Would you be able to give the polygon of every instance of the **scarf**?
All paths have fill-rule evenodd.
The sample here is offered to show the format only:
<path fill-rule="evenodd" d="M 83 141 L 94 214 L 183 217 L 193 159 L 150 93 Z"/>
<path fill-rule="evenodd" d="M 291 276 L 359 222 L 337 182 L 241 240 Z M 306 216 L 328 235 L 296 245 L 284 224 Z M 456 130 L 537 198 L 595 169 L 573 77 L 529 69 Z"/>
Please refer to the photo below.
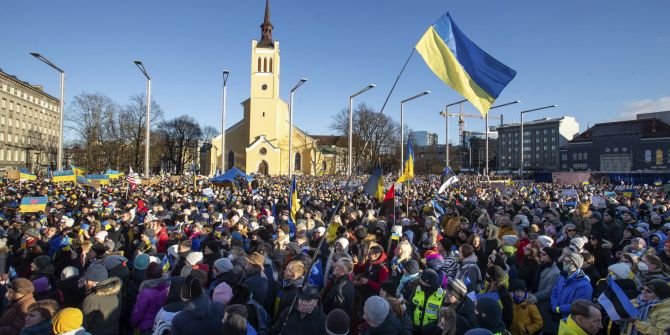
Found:
<path fill-rule="evenodd" d="M 398 296 L 402 293 L 401 292 L 407 283 L 419 277 L 420 273 L 415 273 L 417 274 L 407 275 L 403 275 L 400 280 L 398 287 L 396 291 L 396 296 Z"/>
<path fill-rule="evenodd" d="M 512 296 L 515 304 L 519 304 L 527 300 L 528 296 L 528 294 L 526 291 L 524 295 L 522 298 L 519 298 L 515 295 Z"/>
<path fill-rule="evenodd" d="M 649 310 L 655 305 L 661 302 L 661 300 L 651 300 L 645 302 L 641 300 L 639 296 L 636 299 L 638 306 L 638 313 L 635 319 L 642 321 L 647 321 Z M 631 326 L 631 331 L 628 335 L 639 335 L 638 331 L 635 326 L 634 321 Z M 625 321 L 622 330 L 627 329 L 629 322 Z"/>

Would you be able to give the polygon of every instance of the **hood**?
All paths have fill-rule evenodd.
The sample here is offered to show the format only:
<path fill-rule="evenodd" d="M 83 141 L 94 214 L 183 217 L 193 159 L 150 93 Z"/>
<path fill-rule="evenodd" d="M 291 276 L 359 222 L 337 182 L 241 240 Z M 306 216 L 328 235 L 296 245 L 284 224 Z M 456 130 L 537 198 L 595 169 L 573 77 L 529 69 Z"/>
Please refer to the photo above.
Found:
<path fill-rule="evenodd" d="M 118 294 L 120 292 L 122 284 L 121 279 L 117 277 L 111 277 L 97 284 L 93 289 L 94 294 L 98 296 L 109 296 Z"/>
<path fill-rule="evenodd" d="M 656 249 L 657 253 L 662 253 L 665 240 L 667 239 L 667 237 L 664 233 L 660 231 L 656 231 L 650 235 L 647 241 L 647 245 L 651 247 L 651 245 L 650 241 L 652 236 L 656 236 L 660 239 L 658 244 L 653 247 Z"/>
<path fill-rule="evenodd" d="M 209 297 L 203 295 L 203 296 L 197 298 L 189 301 L 184 308 L 183 311 L 188 313 L 192 315 L 194 319 L 199 320 L 203 320 L 207 318 L 210 310 L 211 301 Z"/>
<path fill-rule="evenodd" d="M 492 240 L 497 239 L 498 235 L 499 229 L 498 227 L 492 224 L 490 224 L 486 227 L 488 228 L 488 232 L 486 235 L 486 240 Z"/>
<path fill-rule="evenodd" d="M 154 279 L 144 280 L 141 284 L 139 290 L 140 291 L 146 288 L 156 289 L 161 290 L 169 286 L 168 282 L 166 278 L 156 278 L 158 279 Z"/>
<path fill-rule="evenodd" d="M 382 252 L 380 256 L 377 260 L 373 261 L 372 264 L 379 264 L 383 263 L 387 261 L 387 257 L 386 253 L 382 250 Z"/>

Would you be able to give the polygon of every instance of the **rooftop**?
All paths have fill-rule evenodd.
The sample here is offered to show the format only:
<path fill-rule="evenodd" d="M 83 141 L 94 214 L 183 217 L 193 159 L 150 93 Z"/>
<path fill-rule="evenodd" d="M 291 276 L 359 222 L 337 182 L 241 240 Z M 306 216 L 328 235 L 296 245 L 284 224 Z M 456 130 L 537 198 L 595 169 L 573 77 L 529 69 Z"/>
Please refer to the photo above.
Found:
<path fill-rule="evenodd" d="M 60 100 L 49 94 L 44 91 L 42 86 L 29 83 L 29 82 L 21 80 L 16 76 L 8 73 L 6 72 L 1 68 L 0 69 L 0 75 L 3 75 L 31 89 L 38 91 L 39 93 L 44 95 L 56 101 Z"/>
<path fill-rule="evenodd" d="M 570 120 L 575 121 L 574 117 L 568 116 L 564 116 L 557 118 L 552 118 L 546 117 L 539 119 L 531 121 L 524 121 L 524 127 L 528 126 L 539 125 L 554 123 L 559 122 L 565 120 Z M 496 128 L 499 130 L 503 130 L 506 128 L 520 127 L 520 121 L 515 123 L 510 123 L 501 125 Z"/>
<path fill-rule="evenodd" d="M 643 138 L 647 138 L 670 137 L 670 125 L 656 118 L 650 118 L 646 119 L 638 119 L 622 121 L 602 123 L 596 124 L 585 131 L 578 135 L 567 143 L 589 142 L 595 139 L 599 139 L 626 136 L 634 136 L 638 135 Z"/>

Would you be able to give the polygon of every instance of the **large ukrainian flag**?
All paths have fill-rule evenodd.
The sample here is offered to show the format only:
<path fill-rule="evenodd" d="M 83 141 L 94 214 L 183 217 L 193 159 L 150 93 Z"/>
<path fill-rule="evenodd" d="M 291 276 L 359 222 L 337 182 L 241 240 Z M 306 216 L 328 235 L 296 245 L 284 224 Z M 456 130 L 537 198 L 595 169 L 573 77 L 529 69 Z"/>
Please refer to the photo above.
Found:
<path fill-rule="evenodd" d="M 411 138 L 408 138 L 407 147 L 407 157 L 405 161 L 403 173 L 399 178 L 396 183 L 401 183 L 409 180 L 414 178 L 414 154 L 411 142 Z"/>
<path fill-rule="evenodd" d="M 415 47 L 421 55 L 428 66 L 435 74 L 439 78 L 468 100 L 480 111 L 482 115 L 486 115 L 493 102 L 507 85 L 515 77 L 516 72 L 491 56 L 477 46 L 461 31 L 448 12 L 428 29 Z"/>

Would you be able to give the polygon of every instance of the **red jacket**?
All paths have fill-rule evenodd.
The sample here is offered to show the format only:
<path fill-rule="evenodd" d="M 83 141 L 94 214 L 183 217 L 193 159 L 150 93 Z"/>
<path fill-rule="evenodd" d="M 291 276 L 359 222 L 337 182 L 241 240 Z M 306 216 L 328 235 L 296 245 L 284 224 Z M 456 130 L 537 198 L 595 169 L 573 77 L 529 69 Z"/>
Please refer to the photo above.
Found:
<path fill-rule="evenodd" d="M 376 260 L 372 262 L 366 262 L 362 264 L 357 265 L 354 272 L 363 274 L 363 277 L 368 279 L 367 285 L 370 289 L 376 293 L 378 293 L 382 283 L 388 278 L 390 272 L 386 264 L 387 257 L 386 253 L 382 251 L 381 256 Z"/>
<path fill-rule="evenodd" d="M 157 244 L 156 248 L 158 253 L 166 253 L 167 251 L 167 243 L 169 239 L 169 237 L 167 233 L 167 229 L 164 225 L 156 234 Z"/>

